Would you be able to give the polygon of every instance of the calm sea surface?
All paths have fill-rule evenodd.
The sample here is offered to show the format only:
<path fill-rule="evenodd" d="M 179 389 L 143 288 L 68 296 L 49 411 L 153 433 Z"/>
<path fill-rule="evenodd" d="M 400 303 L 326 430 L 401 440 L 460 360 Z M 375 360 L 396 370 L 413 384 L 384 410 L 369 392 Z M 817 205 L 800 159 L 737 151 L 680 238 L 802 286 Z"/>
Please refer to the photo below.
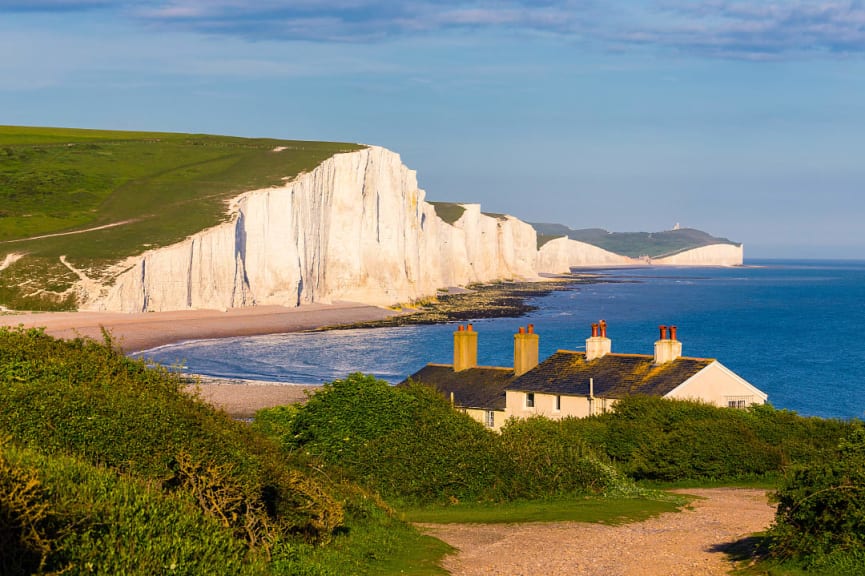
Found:
<path fill-rule="evenodd" d="M 767 393 L 773 406 L 822 417 L 865 418 L 865 261 L 766 261 L 749 261 L 742 268 L 655 268 L 600 271 L 602 282 L 535 299 L 538 311 L 519 319 L 479 319 L 473 323 L 479 334 L 479 364 L 512 366 L 513 334 L 522 324 L 533 323 L 540 336 L 541 358 L 559 349 L 582 349 L 592 322 L 605 318 L 614 352 L 651 354 L 660 324 L 675 324 L 686 356 L 713 357 Z M 451 363 L 454 324 L 234 338 L 189 342 L 157 348 L 142 354 L 163 364 L 183 365 L 189 372 L 224 377 L 320 384 L 360 370 L 396 383 L 428 362 Z"/>

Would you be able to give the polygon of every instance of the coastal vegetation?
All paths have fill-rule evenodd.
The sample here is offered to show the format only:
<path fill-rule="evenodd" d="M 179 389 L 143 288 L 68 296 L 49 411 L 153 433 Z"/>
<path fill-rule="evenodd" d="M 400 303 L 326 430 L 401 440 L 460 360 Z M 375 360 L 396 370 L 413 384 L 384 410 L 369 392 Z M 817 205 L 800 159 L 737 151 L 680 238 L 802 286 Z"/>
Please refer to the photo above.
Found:
<path fill-rule="evenodd" d="M 235 421 L 185 391 L 179 375 L 123 356 L 110 340 L 55 340 L 41 330 L 0 329 L 0 540 L 2 573 L 99 572 L 137 574 L 443 574 L 438 561 L 450 548 L 420 533 L 405 521 L 491 522 L 569 519 L 610 523 L 639 519 L 683 506 L 687 500 L 658 489 L 670 484 L 732 483 L 776 486 L 777 522 L 743 558 L 763 553 L 751 574 L 854 574 L 865 566 L 865 498 L 865 430 L 859 422 L 807 418 L 766 406 L 740 410 L 721 409 L 697 403 L 646 398 L 624 399 L 609 413 L 585 419 L 550 420 L 542 418 L 510 421 L 498 435 L 456 410 L 433 390 L 420 385 L 393 386 L 359 373 L 326 385 L 305 404 L 262 410 L 251 424 Z"/>
<path fill-rule="evenodd" d="M 360 149 L 356 144 L 242 138 L 210 135 L 0 126 L 0 262 L 10 253 L 27 255 L 0 271 L 0 305 L 20 309 L 74 309 L 74 295 L 68 290 L 79 277 L 58 259 L 65 254 L 74 267 L 96 277 L 108 265 L 151 248 L 169 245 L 225 219 L 226 201 L 244 191 L 278 185 L 304 171 L 308 171 L 335 153 Z"/>
<path fill-rule="evenodd" d="M 178 376 L 127 358 L 113 348 L 111 341 L 55 340 L 39 330 L 1 329 L 0 334 L 0 486 L 0 571 L 4 574 L 68 573 L 181 574 L 391 574 L 443 574 L 436 562 L 449 548 L 400 521 L 391 509 L 373 493 L 345 480 L 322 473 L 321 463 L 300 454 L 288 455 L 270 440 L 185 392 Z"/>

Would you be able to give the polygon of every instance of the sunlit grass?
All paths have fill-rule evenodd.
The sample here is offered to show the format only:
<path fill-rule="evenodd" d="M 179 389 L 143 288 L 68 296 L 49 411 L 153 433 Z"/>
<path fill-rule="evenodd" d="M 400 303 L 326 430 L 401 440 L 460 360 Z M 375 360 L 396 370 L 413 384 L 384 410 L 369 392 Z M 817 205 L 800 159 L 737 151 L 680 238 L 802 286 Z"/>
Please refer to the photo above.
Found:
<path fill-rule="evenodd" d="M 401 509 L 402 516 L 408 521 L 422 523 L 509 523 L 570 521 L 616 525 L 642 521 L 669 512 L 677 512 L 691 500 L 688 496 L 668 495 L 660 498 L 588 497 L 559 498 L 548 500 L 533 500 L 498 503 L 464 503 L 448 506 L 413 507 Z"/>
<path fill-rule="evenodd" d="M 332 155 L 362 148 L 355 144 L 242 138 L 204 135 L 0 126 L 0 260 L 10 252 L 27 253 L 27 257 L 0 273 L 0 304 L 13 308 L 50 308 L 74 306 L 73 301 L 37 291 L 47 278 L 66 276 L 58 257 L 65 254 L 77 268 L 96 270 L 150 248 L 168 245 L 225 220 L 227 200 L 243 192 L 278 185 L 304 171 L 310 170 Z M 39 236 L 78 231 L 122 222 L 120 226 L 77 234 L 34 239 Z M 32 276 L 33 262 L 45 275 Z"/>

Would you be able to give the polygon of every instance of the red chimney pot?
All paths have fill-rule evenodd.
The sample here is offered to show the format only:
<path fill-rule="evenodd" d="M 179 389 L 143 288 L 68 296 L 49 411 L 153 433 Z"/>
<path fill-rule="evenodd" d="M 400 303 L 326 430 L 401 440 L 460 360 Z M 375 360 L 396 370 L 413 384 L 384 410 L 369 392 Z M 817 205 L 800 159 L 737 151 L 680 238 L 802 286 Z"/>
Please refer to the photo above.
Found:
<path fill-rule="evenodd" d="M 676 340 L 677 338 L 677 327 L 675 326 L 670 326 L 670 339 L 672 340 Z"/>
<path fill-rule="evenodd" d="M 459 325 L 457 331 L 460 332 L 464 331 L 464 327 L 463 325 Z"/>
<path fill-rule="evenodd" d="M 600 336 L 604 338 L 608 337 L 607 336 L 607 325 L 606 321 L 602 319 L 599 323 L 600 329 Z"/>
<path fill-rule="evenodd" d="M 659 326 L 660 334 L 660 340 L 667 340 L 667 326 L 665 325 L 661 325 Z"/>
<path fill-rule="evenodd" d="M 467 326 L 466 330 L 468 331 L 472 331 L 473 330 L 473 326 L 470 322 Z"/>
<path fill-rule="evenodd" d="M 529 334 L 533 334 L 534 332 L 534 325 L 532 324 L 528 324 L 527 330 Z"/>
<path fill-rule="evenodd" d="M 524 334 L 525 332 L 525 331 L 524 327 L 520 326 L 518 330 L 519 335 L 520 334 Z"/>
<path fill-rule="evenodd" d="M 597 337 L 599 334 L 599 326 L 596 322 L 591 325 L 592 331 L 592 337 Z"/>

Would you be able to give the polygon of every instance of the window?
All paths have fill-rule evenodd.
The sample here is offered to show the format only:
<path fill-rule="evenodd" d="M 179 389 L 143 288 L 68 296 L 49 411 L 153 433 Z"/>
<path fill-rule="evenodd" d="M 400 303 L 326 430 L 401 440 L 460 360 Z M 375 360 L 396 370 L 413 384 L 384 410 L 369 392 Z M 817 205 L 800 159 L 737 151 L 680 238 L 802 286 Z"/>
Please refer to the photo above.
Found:
<path fill-rule="evenodd" d="M 534 393 L 526 393 L 525 403 L 525 407 L 528 408 L 532 408 L 535 406 L 535 402 Z"/>
<path fill-rule="evenodd" d="M 561 397 L 560 395 L 556 395 L 554 401 L 554 410 L 557 411 L 561 411 Z"/>
<path fill-rule="evenodd" d="M 490 410 L 491 411 L 487 411 L 486 415 L 486 419 L 485 423 L 487 427 L 494 428 L 495 422 L 495 412 Z"/>
<path fill-rule="evenodd" d="M 747 406 L 753 403 L 753 396 L 727 396 L 726 399 L 728 408 L 742 409 L 747 408 Z"/>

